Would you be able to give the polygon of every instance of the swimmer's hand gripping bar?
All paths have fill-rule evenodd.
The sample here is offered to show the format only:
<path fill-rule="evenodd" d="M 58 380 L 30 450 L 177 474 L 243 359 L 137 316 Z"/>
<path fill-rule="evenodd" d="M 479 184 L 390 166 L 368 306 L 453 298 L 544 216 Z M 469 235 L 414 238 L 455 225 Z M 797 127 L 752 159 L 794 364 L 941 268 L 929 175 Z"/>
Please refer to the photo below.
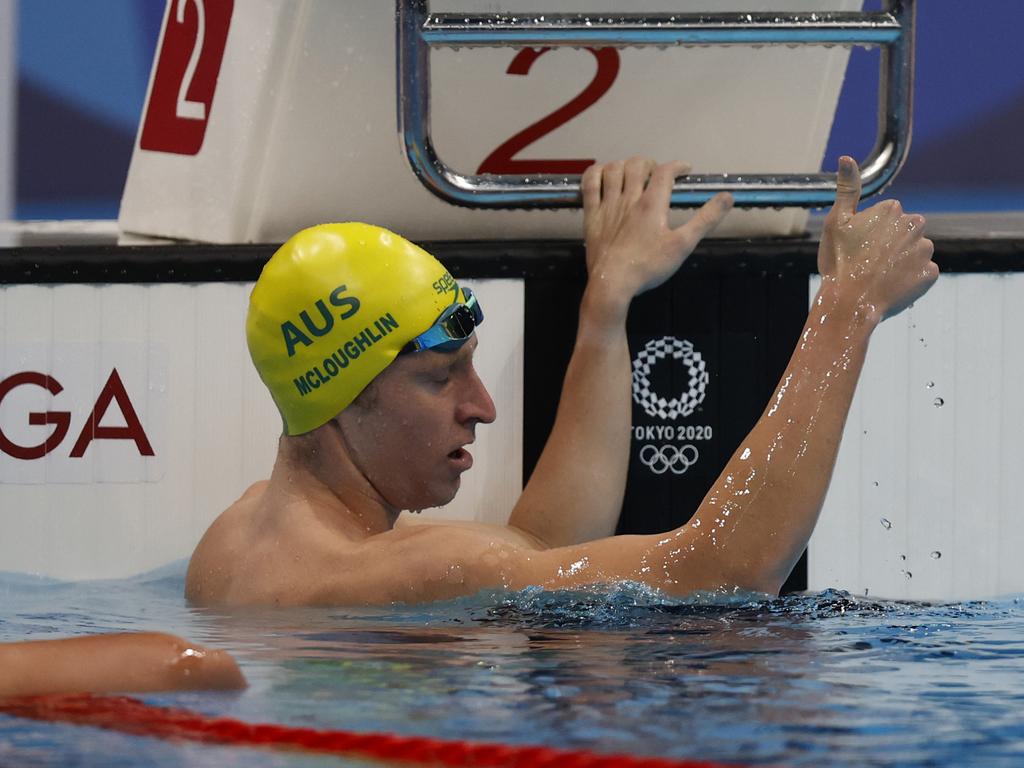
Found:
<path fill-rule="evenodd" d="M 430 137 L 430 48 L 436 46 L 495 47 L 604 47 L 692 45 L 881 45 L 878 133 L 873 151 L 861 163 L 863 197 L 879 192 L 891 181 L 904 162 L 911 138 L 915 0 L 884 0 L 882 12 L 635 14 L 604 16 L 577 14 L 511 15 L 429 14 L 429 0 L 397 0 L 397 30 L 398 126 L 411 167 L 424 185 L 437 196 L 453 204 L 481 208 L 580 208 L 579 176 L 466 175 L 455 172 L 438 157 Z M 733 193 L 737 205 L 749 207 L 787 206 L 820 207 L 832 204 L 836 190 L 834 174 L 715 174 L 687 175 L 673 187 L 672 207 L 697 207 L 722 190 Z"/>

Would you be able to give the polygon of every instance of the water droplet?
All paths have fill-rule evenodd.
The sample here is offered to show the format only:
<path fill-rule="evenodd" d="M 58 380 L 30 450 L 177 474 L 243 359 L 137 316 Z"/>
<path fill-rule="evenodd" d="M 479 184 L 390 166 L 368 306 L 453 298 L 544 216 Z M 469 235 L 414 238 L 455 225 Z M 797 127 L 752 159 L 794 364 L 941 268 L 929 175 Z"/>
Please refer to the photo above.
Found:
<path fill-rule="evenodd" d="M 912 573 L 909 571 L 904 570 L 902 572 L 905 577 L 905 578 L 910 579 L 912 578 Z"/>
<path fill-rule="evenodd" d="M 934 387 L 935 385 L 936 384 L 932 381 L 930 381 L 926 383 L 926 388 L 930 389 Z"/>
<path fill-rule="evenodd" d="M 887 529 L 887 530 L 892 528 L 892 523 L 887 519 L 883 517 L 884 518 L 880 518 L 880 522 L 883 527 Z"/>
<path fill-rule="evenodd" d="M 942 407 L 944 404 L 944 399 L 940 397 L 936 397 L 933 402 L 934 407 Z"/>
<path fill-rule="evenodd" d="M 930 553 L 931 558 L 936 560 L 941 558 L 941 552 L 936 550 Z"/>
<path fill-rule="evenodd" d="M 879 483 L 878 481 L 874 481 L 873 484 L 874 487 L 879 487 Z"/>
<path fill-rule="evenodd" d="M 901 561 L 906 561 L 907 558 L 905 554 L 900 554 L 899 557 Z"/>

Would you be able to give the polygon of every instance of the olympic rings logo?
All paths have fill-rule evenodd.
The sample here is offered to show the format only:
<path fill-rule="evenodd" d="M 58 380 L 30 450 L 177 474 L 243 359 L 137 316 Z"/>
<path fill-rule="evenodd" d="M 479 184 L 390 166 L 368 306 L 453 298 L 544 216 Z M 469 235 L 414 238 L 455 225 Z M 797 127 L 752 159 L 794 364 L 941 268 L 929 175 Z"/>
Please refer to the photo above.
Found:
<path fill-rule="evenodd" d="M 698 449 L 692 445 L 688 444 L 681 447 L 670 444 L 662 445 L 660 448 L 652 444 L 646 444 L 639 451 L 639 461 L 657 475 L 661 475 L 668 471 L 681 476 L 698 461 L 699 455 Z"/>
<path fill-rule="evenodd" d="M 649 416 L 667 419 L 689 416 L 704 400 L 709 379 L 706 363 L 690 342 L 669 335 L 648 342 L 633 362 L 632 384 L 633 398 Z M 678 397 L 666 398 L 653 391 L 649 377 L 653 367 L 658 361 L 668 357 L 681 361 L 688 370 L 688 389 Z"/>

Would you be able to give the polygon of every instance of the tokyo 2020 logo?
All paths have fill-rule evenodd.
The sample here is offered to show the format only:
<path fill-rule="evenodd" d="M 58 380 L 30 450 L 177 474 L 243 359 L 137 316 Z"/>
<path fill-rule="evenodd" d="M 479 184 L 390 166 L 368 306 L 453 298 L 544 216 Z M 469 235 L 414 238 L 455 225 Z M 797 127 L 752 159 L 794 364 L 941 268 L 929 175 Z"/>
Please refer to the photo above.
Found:
<path fill-rule="evenodd" d="M 669 336 L 649 340 L 632 362 L 632 398 L 649 417 L 664 420 L 674 420 L 690 416 L 705 399 L 709 378 L 706 362 L 690 341 Z M 697 463 L 700 453 L 695 445 L 669 442 L 658 445 L 650 443 L 641 445 L 637 455 L 640 463 L 655 475 L 682 475 Z M 712 426 L 636 425 L 633 436 L 647 435 L 660 440 L 711 439 Z M 657 392 L 651 382 L 652 371 L 659 361 L 666 361 L 671 364 L 677 361 L 686 368 L 687 384 L 682 391 L 665 394 Z"/>
<path fill-rule="evenodd" d="M 673 419 L 689 416 L 704 400 L 709 379 L 706 363 L 699 352 L 695 350 L 691 342 L 670 336 L 664 336 L 648 342 L 633 361 L 632 385 L 633 399 L 650 416 L 665 419 Z M 680 361 L 688 370 L 688 388 L 676 396 L 666 398 L 652 389 L 650 374 L 657 362 L 669 358 Z"/>

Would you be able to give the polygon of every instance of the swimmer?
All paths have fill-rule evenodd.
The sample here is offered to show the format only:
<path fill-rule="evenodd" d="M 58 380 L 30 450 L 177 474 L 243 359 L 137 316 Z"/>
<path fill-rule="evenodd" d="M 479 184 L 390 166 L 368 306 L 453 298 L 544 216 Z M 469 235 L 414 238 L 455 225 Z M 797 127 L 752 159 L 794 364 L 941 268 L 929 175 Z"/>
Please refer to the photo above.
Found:
<path fill-rule="evenodd" d="M 432 601 L 476 593 L 483 588 L 569 588 L 631 580 L 673 595 L 726 589 L 776 594 L 810 538 L 828 486 L 844 425 L 872 332 L 882 320 L 901 311 L 926 292 L 938 275 L 921 216 L 905 214 L 897 201 L 883 201 L 858 214 L 861 176 L 852 158 L 840 159 L 835 203 L 825 221 L 818 257 L 821 286 L 787 369 L 763 414 L 687 524 L 660 535 L 613 536 L 621 509 L 630 447 L 631 379 L 625 320 L 632 298 L 666 281 L 732 207 L 730 195 L 718 194 L 679 229 L 667 225 L 672 182 L 687 166 L 634 158 L 588 168 L 582 179 L 587 281 L 556 420 L 539 462 L 505 525 L 443 521 L 395 526 L 400 512 L 447 504 L 474 461 L 469 450 L 477 427 L 495 420 L 495 406 L 472 364 L 484 307 L 429 254 L 395 234 L 364 224 L 321 225 L 296 234 L 269 260 L 252 292 L 247 323 L 249 351 L 283 418 L 284 428 L 271 478 L 253 486 L 212 524 L 193 553 L 186 579 L 186 599 L 200 605 L 345 605 Z"/>
<path fill-rule="evenodd" d="M 166 633 L 141 632 L 107 634 L 52 640 L 0 643 L 0 697 L 7 697 L 61 693 L 114 693 L 246 688 L 246 682 L 235 661 L 225 651 L 211 650 Z"/>

